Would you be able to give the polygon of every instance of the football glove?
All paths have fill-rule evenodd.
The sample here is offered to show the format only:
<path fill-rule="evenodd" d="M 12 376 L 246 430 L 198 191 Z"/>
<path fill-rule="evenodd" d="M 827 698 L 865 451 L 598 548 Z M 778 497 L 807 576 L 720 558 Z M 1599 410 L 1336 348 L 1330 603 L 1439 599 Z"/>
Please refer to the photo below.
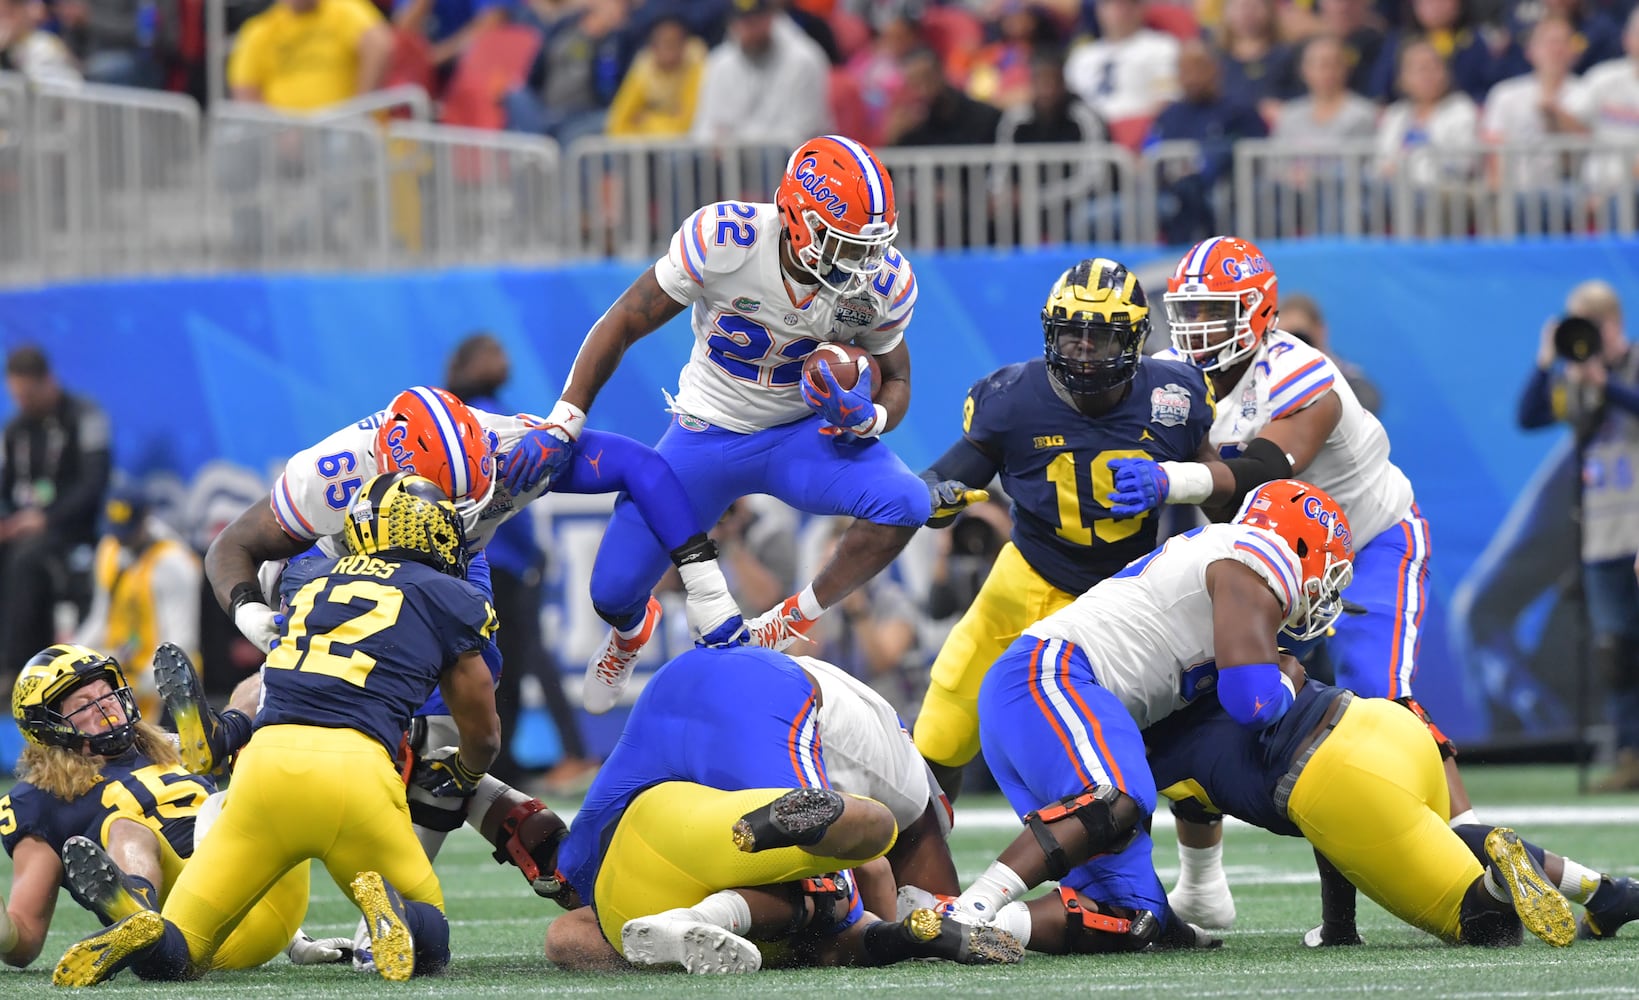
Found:
<path fill-rule="evenodd" d="M 460 759 L 457 747 L 445 746 L 416 758 L 411 771 L 410 782 L 438 798 L 468 798 L 475 794 L 484 773 L 471 771 Z"/>
<path fill-rule="evenodd" d="M 1109 460 L 1108 466 L 1114 474 L 1114 488 L 1109 497 L 1109 511 L 1117 517 L 1135 516 L 1157 508 L 1166 501 L 1170 485 L 1168 475 L 1161 465 L 1147 458 L 1118 458 Z"/>
<path fill-rule="evenodd" d="M 808 406 L 823 416 L 830 426 L 822 429 L 822 433 L 837 435 L 844 431 L 859 437 L 873 436 L 880 431 L 880 418 L 873 398 L 874 368 L 868 363 L 860 367 L 858 382 L 853 389 L 844 390 L 837 381 L 827 361 L 821 360 L 818 364 L 818 370 L 825 387 L 823 391 L 815 389 L 807 377 L 800 379 L 801 391 Z"/>
<path fill-rule="evenodd" d="M 314 939 L 299 929 L 284 953 L 294 965 L 303 966 L 350 962 L 353 956 L 354 940 L 347 937 L 334 937 L 322 939 Z"/>
<path fill-rule="evenodd" d="M 528 432 L 509 452 L 500 456 L 499 467 L 502 483 L 513 496 L 520 496 L 533 490 L 543 482 L 549 482 L 566 469 L 572 456 L 574 440 L 569 431 L 558 425 L 547 424 Z"/>
<path fill-rule="evenodd" d="M 941 526 L 972 504 L 985 502 L 990 498 L 987 489 L 971 487 L 957 480 L 933 481 L 928 481 L 932 510 L 932 514 L 926 523 L 930 526 Z"/>
<path fill-rule="evenodd" d="M 284 615 L 273 611 L 267 604 L 254 601 L 247 601 L 237 606 L 234 611 L 234 621 L 242 635 L 261 651 L 265 653 L 277 645 L 286 620 Z"/>

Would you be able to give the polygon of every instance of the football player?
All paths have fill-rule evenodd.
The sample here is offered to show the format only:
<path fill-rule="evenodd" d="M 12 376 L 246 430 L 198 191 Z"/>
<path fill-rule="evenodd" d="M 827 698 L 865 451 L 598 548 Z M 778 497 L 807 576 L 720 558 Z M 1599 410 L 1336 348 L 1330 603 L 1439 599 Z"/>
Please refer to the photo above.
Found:
<path fill-rule="evenodd" d="M 481 653 L 497 625 L 491 605 L 466 579 L 465 525 L 453 502 L 430 480 L 400 471 L 370 478 L 349 505 L 343 524 L 348 554 L 330 561 L 295 597 L 286 631 L 267 658 L 253 735 L 236 760 L 234 788 L 217 822 L 165 899 L 162 915 L 143 909 L 69 948 L 55 969 L 54 982 L 66 986 L 91 986 L 134 964 L 143 978 L 186 979 L 208 967 L 253 901 L 304 860 L 317 857 L 366 917 L 376 970 L 390 981 L 438 971 L 450 960 L 440 883 L 411 828 L 409 812 L 393 756 L 414 712 L 438 686 L 459 736 L 459 748 L 445 748 L 420 759 L 413 780 L 446 796 L 472 795 L 500 745 L 492 678 Z M 242 714 L 226 725 L 242 726 Z"/>
<path fill-rule="evenodd" d="M 886 566 L 931 512 L 928 490 L 878 437 L 902 420 L 910 399 L 910 354 L 904 337 L 918 294 L 909 261 L 893 247 L 897 218 L 891 178 L 871 152 L 853 139 L 834 135 L 804 141 L 792 155 L 773 204 L 715 203 L 688 216 L 665 254 L 631 285 L 589 331 L 546 427 L 572 441 L 598 393 L 630 347 L 688 308 L 696 343 L 671 406 L 674 422 L 656 446 L 684 482 L 695 516 L 713 525 L 736 497 L 764 492 L 808 513 L 856 517 L 813 584 L 750 623 L 753 642 L 784 649 L 829 608 Z M 616 703 L 660 612 L 649 592 L 665 570 L 665 548 L 631 503 L 620 500 L 593 569 L 593 605 L 613 630 L 588 667 L 582 701 L 589 712 L 606 712 Z M 872 355 L 854 387 L 845 391 L 822 361 L 823 392 L 801 378 L 805 360 L 822 342 L 855 342 Z"/>
<path fill-rule="evenodd" d="M 981 589 L 938 653 L 914 731 L 916 743 L 951 796 L 959 790 L 961 770 L 979 750 L 978 694 L 987 670 L 1029 625 L 1070 604 L 1079 595 L 1157 545 L 1157 520 L 1149 517 L 1114 519 L 1105 503 L 1112 483 L 1108 462 L 1116 458 L 1195 459 L 1205 445 L 1213 411 L 1210 392 L 1200 372 L 1185 362 L 1142 357 L 1141 350 L 1150 330 L 1149 302 L 1136 276 L 1115 260 L 1086 259 L 1065 271 L 1052 286 L 1041 313 L 1045 356 L 999 369 L 974 384 L 964 404 L 962 436 L 924 475 L 939 497 L 931 527 L 945 527 L 998 472 L 1012 505 L 1013 531 Z"/>
<path fill-rule="evenodd" d="M 1169 281 L 1165 301 L 1173 345 L 1166 355 L 1197 365 L 1211 380 L 1219 405 L 1209 438 L 1218 455 L 1205 462 L 1157 462 L 1146 458 L 1114 459 L 1113 510 L 1119 514 L 1145 514 L 1162 503 L 1200 504 L 1221 521 L 1254 486 L 1294 475 L 1334 495 L 1351 521 L 1357 554 L 1348 614 L 1339 617 L 1326 641 L 1338 684 L 1370 698 L 1411 699 L 1429 573 L 1430 529 L 1417 508 L 1410 480 L 1390 459 L 1390 442 L 1379 420 L 1360 405 L 1344 376 L 1326 355 L 1278 329 L 1278 284 L 1274 266 L 1251 241 L 1225 236 L 1206 239 L 1184 254 Z M 1181 879 L 1173 903 L 1193 915 L 1214 923 L 1234 914 L 1221 864 L 1220 832 L 1190 837 L 1199 846 L 1191 853 L 1181 844 Z M 1453 770 L 1453 826 L 1474 821 L 1469 805 Z M 1294 650 L 1302 659 L 1308 647 Z"/>
<path fill-rule="evenodd" d="M 547 492 L 600 493 L 623 491 L 666 546 L 689 594 L 688 613 L 694 633 L 705 642 L 737 641 L 743 622 L 717 563 L 715 547 L 688 508 L 675 502 L 684 490 L 667 464 L 650 448 L 618 435 L 591 431 L 570 447 L 530 415 L 504 416 L 470 408 L 442 389 L 417 386 L 398 394 L 387 408 L 291 457 L 266 502 L 247 509 L 211 544 L 205 569 L 218 600 L 247 637 L 264 650 L 277 638 L 284 617 L 271 609 L 258 576 L 260 566 L 278 570 L 278 560 L 291 559 L 278 576 L 278 590 L 287 606 L 343 552 L 342 535 L 352 501 L 363 483 L 379 472 L 410 470 L 431 480 L 453 500 L 462 517 L 469 553 L 466 579 L 488 598 L 491 592 L 483 548 L 498 525 Z M 410 789 L 412 820 L 429 857 L 435 857 L 445 837 L 467 820 L 477 827 L 484 816 L 478 803 L 438 799 L 423 788 Z M 438 692 L 417 713 L 410 748 L 416 754 L 454 743 L 455 729 Z M 178 718 L 184 762 L 197 773 L 211 772 L 222 759 L 212 754 L 196 715 Z M 493 675 L 501 670 L 498 648 L 486 642 L 482 653 Z"/>
<path fill-rule="evenodd" d="M 140 909 L 157 909 L 160 897 L 174 885 L 206 831 L 202 812 L 215 788 L 209 779 L 190 775 L 181 768 L 169 736 L 143 720 L 120 663 L 86 646 L 61 644 L 44 649 L 25 664 L 13 687 L 10 712 L 26 741 L 17 770 L 21 779 L 0 802 L 0 841 L 13 862 L 11 905 L 0 902 L 0 960 L 17 967 L 26 967 L 41 953 L 62 884 L 106 925 Z M 293 959 L 300 960 L 309 942 L 297 932 L 308 902 L 308 871 L 304 863 L 273 884 L 213 957 L 213 968 L 243 969 L 258 966 L 302 938 Z"/>
<path fill-rule="evenodd" d="M 892 812 L 877 800 L 832 789 L 822 742 L 824 686 L 798 662 L 771 649 L 751 647 L 689 650 L 660 669 L 643 689 L 617 745 L 596 778 L 555 861 L 576 902 L 591 905 L 552 922 L 546 941 L 549 956 L 563 966 L 582 968 L 614 963 L 618 954 L 635 965 L 680 964 L 693 972 L 756 971 L 765 959 L 757 944 L 800 935 L 790 957 L 794 961 L 878 965 L 914 957 L 937 957 L 972 963 L 1016 961 L 1021 951 L 1009 937 L 989 928 L 965 928 L 922 909 L 902 922 L 878 920 L 865 912 L 847 871 L 881 857 L 894 843 L 897 825 Z M 732 691 L 733 698 L 701 698 L 703 690 Z"/>

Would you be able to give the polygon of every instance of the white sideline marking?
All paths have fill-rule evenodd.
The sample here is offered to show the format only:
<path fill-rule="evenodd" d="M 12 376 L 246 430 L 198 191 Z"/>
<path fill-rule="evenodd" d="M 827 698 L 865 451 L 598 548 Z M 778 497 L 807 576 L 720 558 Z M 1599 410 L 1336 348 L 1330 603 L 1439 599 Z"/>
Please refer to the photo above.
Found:
<path fill-rule="evenodd" d="M 1523 805 L 1489 808 L 1481 806 L 1476 809 L 1481 822 L 1491 825 L 1523 827 L 1565 825 L 1588 826 L 1629 826 L 1639 824 L 1639 806 L 1581 806 Z M 996 807 L 965 809 L 957 807 L 954 830 L 1017 830 L 1021 825 L 1016 815 L 1008 810 Z M 1232 817 L 1225 817 L 1226 826 L 1251 827 L 1245 823 Z M 1157 821 L 1164 821 L 1166 809 L 1158 809 Z"/>

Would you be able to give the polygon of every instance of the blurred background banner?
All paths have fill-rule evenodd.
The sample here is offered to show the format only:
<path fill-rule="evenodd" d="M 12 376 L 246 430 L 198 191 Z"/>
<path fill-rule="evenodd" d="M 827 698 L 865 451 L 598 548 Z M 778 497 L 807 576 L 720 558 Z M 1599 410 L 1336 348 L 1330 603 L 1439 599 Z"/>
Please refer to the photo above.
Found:
<path fill-rule="evenodd" d="M 1424 622 L 1417 692 L 1453 737 L 1471 745 L 1564 739 L 1572 721 L 1574 615 L 1560 607 L 1560 590 L 1577 565 L 1566 512 L 1574 482 L 1566 431 L 1530 435 L 1518 428 L 1515 409 L 1545 322 L 1561 314 L 1567 289 L 1590 276 L 1604 277 L 1627 302 L 1639 302 L 1639 241 L 1406 243 L 1308 241 L 1263 246 L 1279 268 L 1282 296 L 1305 292 L 1325 308 L 1333 351 L 1362 368 L 1383 394 L 1381 417 L 1433 531 L 1433 595 Z M 508 405 L 544 411 L 556 399 L 583 334 L 644 265 L 631 261 L 531 269 L 483 269 L 331 276 L 278 275 L 66 284 L 0 293 L 0 346 L 36 342 L 54 358 L 63 386 L 98 399 L 113 419 L 116 466 L 155 485 L 177 525 L 199 541 L 258 497 L 289 454 L 374 411 L 409 383 L 438 382 L 451 347 L 475 329 L 494 333 L 513 359 Z M 1063 267 L 1084 255 L 1112 252 L 1137 270 L 1157 302 L 1176 258 L 1168 250 L 1092 247 L 1033 252 L 914 254 L 921 297 L 910 335 L 914 370 L 911 414 L 887 439 L 913 468 L 923 468 L 960 433 L 961 400 L 970 384 L 993 368 L 1040 353 L 1040 299 Z M 584 585 L 608 501 L 566 498 L 539 512 L 555 565 L 546 614 L 559 636 L 564 675 L 574 681 L 604 628 L 592 617 Z M 600 398 L 592 419 L 598 427 L 653 442 L 666 426 L 662 388 L 672 389 L 693 344 L 684 318 L 632 349 Z M 592 720 L 589 743 L 612 742 L 622 715 Z M 644 660 L 651 668 L 666 658 L 663 647 Z"/>

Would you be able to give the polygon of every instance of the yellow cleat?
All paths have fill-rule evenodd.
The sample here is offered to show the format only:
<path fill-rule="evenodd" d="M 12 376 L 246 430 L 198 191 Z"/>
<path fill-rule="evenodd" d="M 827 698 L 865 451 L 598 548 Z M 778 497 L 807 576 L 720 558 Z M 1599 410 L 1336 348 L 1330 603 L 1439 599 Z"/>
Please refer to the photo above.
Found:
<path fill-rule="evenodd" d="M 1499 827 L 1490 831 L 1485 838 L 1485 851 L 1504 882 L 1515 910 L 1524 928 L 1554 947 L 1567 947 L 1573 943 L 1576 933 L 1576 923 L 1569 903 L 1548 878 L 1513 830 Z"/>
<path fill-rule="evenodd" d="M 165 933 L 165 922 L 159 914 L 150 910 L 143 910 L 72 945 L 57 964 L 53 973 L 53 984 L 60 987 L 79 988 L 94 986 L 113 977 L 133 954 L 158 942 Z"/>
<path fill-rule="evenodd" d="M 409 980 L 414 970 L 415 956 L 414 940 L 406 918 L 402 899 L 394 888 L 377 872 L 362 872 L 349 885 L 354 899 L 364 916 L 371 940 L 371 948 L 376 970 L 384 979 L 401 982 Z"/>

